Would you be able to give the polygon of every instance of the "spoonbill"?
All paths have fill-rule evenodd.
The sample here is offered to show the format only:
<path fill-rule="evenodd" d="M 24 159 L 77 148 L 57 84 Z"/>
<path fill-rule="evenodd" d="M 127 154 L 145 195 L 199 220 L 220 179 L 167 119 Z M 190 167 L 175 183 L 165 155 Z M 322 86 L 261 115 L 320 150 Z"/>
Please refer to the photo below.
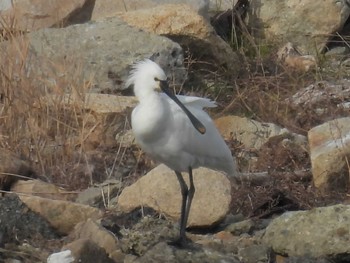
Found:
<path fill-rule="evenodd" d="M 206 98 L 175 95 L 170 91 L 166 75 L 160 66 L 151 60 L 147 59 L 135 64 L 126 83 L 126 86 L 134 85 L 134 93 L 140 103 L 132 111 L 131 121 L 132 128 L 135 138 L 141 149 L 154 159 L 163 163 L 175 172 L 181 189 L 182 198 L 179 239 L 175 243 L 182 244 L 186 238 L 185 232 L 192 201 L 195 191 L 192 170 L 201 166 L 222 171 L 231 176 L 238 175 L 235 162 L 228 147 L 209 116 L 202 108 L 207 107 L 217 107 L 214 102 Z M 182 172 L 189 172 L 189 188 L 183 179 Z"/>

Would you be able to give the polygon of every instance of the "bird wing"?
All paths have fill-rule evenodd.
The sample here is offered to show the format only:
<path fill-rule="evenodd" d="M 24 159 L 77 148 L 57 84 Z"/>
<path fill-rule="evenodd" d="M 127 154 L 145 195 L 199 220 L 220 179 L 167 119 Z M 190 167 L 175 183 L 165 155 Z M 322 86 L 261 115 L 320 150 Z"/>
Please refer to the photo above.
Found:
<path fill-rule="evenodd" d="M 176 95 L 179 100 L 187 107 L 192 107 L 198 109 L 208 108 L 212 108 L 217 107 L 216 102 L 211 100 L 207 98 L 196 97 L 194 96 L 190 96 Z M 161 96 L 168 100 L 172 103 L 174 103 L 166 94 L 162 93 Z"/>
<path fill-rule="evenodd" d="M 214 103 L 209 100 L 195 97 L 189 97 L 181 96 L 186 101 L 185 105 L 191 113 L 199 119 L 206 128 L 206 134 L 200 134 L 193 126 L 188 118 L 183 112 L 175 103 L 171 103 L 171 106 L 174 120 L 173 125 L 170 129 L 171 131 L 169 145 L 176 147 L 177 158 L 173 158 L 177 165 L 188 163 L 194 168 L 201 166 L 209 167 L 213 169 L 220 170 L 230 173 L 234 170 L 233 163 L 233 159 L 230 151 L 209 115 L 201 109 L 207 105 L 213 107 Z M 182 170 L 187 168 L 183 167 Z"/>

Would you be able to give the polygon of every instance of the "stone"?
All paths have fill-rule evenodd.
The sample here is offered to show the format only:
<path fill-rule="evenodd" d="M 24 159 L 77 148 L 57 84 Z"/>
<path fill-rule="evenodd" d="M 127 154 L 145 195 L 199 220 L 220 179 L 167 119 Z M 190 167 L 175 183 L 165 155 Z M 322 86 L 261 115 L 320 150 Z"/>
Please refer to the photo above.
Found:
<path fill-rule="evenodd" d="M 68 244 L 63 247 L 64 250 L 70 250 L 72 255 L 73 256 L 75 261 L 73 262 L 95 263 L 111 263 L 116 262 L 109 257 L 104 249 L 100 247 L 92 241 L 88 239 L 78 239 Z"/>
<path fill-rule="evenodd" d="M 54 253 L 52 253 L 47 259 L 47 263 L 71 263 L 75 260 L 72 254 L 72 251 L 68 250 L 65 250 L 60 252 Z"/>
<path fill-rule="evenodd" d="M 216 119 L 215 123 L 218 129 L 224 138 L 229 139 L 235 139 L 242 143 L 246 149 L 254 149 L 258 150 L 264 144 L 272 137 L 284 134 L 292 134 L 289 130 L 281 127 L 272 123 L 262 123 L 248 118 L 236 116 L 231 116 L 227 116 Z M 301 135 L 293 134 L 296 140 L 303 140 Z"/>
<path fill-rule="evenodd" d="M 51 0 L 47 1 L 33 0 L 23 0 L 9 1 L 5 0 L 5 3 L 0 4 L 0 14 L 2 21 L 0 28 L 4 26 L 12 27 L 17 31 L 31 31 L 54 26 L 65 26 L 71 15 L 81 8 L 88 0 Z"/>
<path fill-rule="evenodd" d="M 88 206 L 66 201 L 56 200 L 33 196 L 28 196 L 20 195 L 19 197 L 21 201 L 29 207 L 33 211 L 39 214 L 49 222 L 56 230 L 62 234 L 68 234 L 79 222 L 86 221 L 88 218 L 95 219 L 101 218 L 103 214 L 101 210 Z"/>
<path fill-rule="evenodd" d="M 329 257 L 333 258 L 350 255 L 349 239 L 350 221 L 350 206 L 346 205 L 335 205 L 333 206 L 315 208 L 309 211 L 305 211 L 287 212 L 272 221 L 267 228 L 263 238 L 265 243 L 273 249 L 276 253 L 292 257 L 297 256 L 306 256 L 316 258 Z"/>
<path fill-rule="evenodd" d="M 234 53 L 229 45 L 216 34 L 209 22 L 195 12 L 189 5 L 183 4 L 170 4 L 168 5 L 161 5 L 151 9 L 138 10 L 120 15 L 121 18 L 130 25 L 155 34 L 168 36 L 181 44 L 181 46 L 188 46 L 192 55 L 197 59 L 214 61 L 216 65 L 224 65 L 231 69 L 231 73 L 239 70 L 238 56 Z M 205 50 L 205 55 L 203 54 L 203 50 Z"/>
<path fill-rule="evenodd" d="M 250 234 L 254 228 L 255 224 L 253 220 L 251 219 L 247 219 L 240 222 L 233 223 L 226 227 L 225 230 L 230 232 L 235 235 L 240 235 L 244 233 Z"/>
<path fill-rule="evenodd" d="M 112 198 L 115 194 L 117 192 L 122 188 L 122 182 L 118 180 L 115 180 L 111 179 L 106 181 L 99 185 L 90 187 L 84 190 L 77 195 L 76 202 L 82 204 L 93 206 L 95 206 L 103 201 L 106 207 L 109 207 L 109 202 L 111 197 Z"/>
<path fill-rule="evenodd" d="M 313 128 L 308 132 L 308 136 L 310 151 L 310 155 L 312 167 L 312 173 L 315 186 L 325 191 L 334 190 L 340 191 L 341 190 L 346 191 L 349 186 L 349 178 L 348 159 L 350 155 L 350 117 L 346 117 L 333 120 Z"/>
<path fill-rule="evenodd" d="M 166 4 L 178 4 L 185 3 L 189 5 L 199 14 L 204 17 L 208 18 L 209 0 L 127 0 L 129 1 L 121 0 L 96 0 L 91 15 L 91 20 L 97 20 L 113 16 L 117 14 L 127 12 L 143 9 L 147 9 Z"/>
<path fill-rule="evenodd" d="M 21 194 L 37 196 L 46 198 L 50 199 L 63 200 L 72 200 L 76 197 L 76 193 L 69 192 L 64 190 L 64 189 L 58 187 L 53 184 L 44 182 L 39 180 L 30 180 L 26 181 L 22 180 L 18 180 L 11 188 L 11 191 L 16 193 L 20 195 Z"/>
<path fill-rule="evenodd" d="M 259 1 L 251 1 L 247 18 L 249 25 L 253 30 L 252 35 L 258 37 L 264 37 L 274 42 L 278 39 L 291 42 L 299 48 L 303 54 L 307 54 L 316 55 L 324 49 L 328 41 L 334 33 L 341 30 L 349 16 L 350 12 L 350 6 L 348 0 L 344 1 L 324 0 L 320 6 L 319 2 L 311 0 L 294 0 L 278 1 L 263 0 Z"/>
<path fill-rule="evenodd" d="M 296 108 L 302 107 L 305 108 L 307 107 L 311 108 L 318 107 L 323 107 L 323 110 L 327 105 L 331 105 L 337 102 L 342 102 L 335 105 L 340 107 L 350 100 L 350 80 L 343 79 L 336 82 L 336 83 L 328 81 L 319 81 L 308 86 L 302 89 L 297 92 L 291 97 L 285 101 Z"/>
<path fill-rule="evenodd" d="M 157 211 L 166 215 L 176 220 L 180 218 L 181 202 L 181 194 L 180 187 L 174 172 L 163 164 L 158 166 L 142 177 L 135 183 L 128 187 L 124 188 L 118 199 L 118 207 L 125 212 L 129 212 L 138 207 L 150 207 Z M 229 211 L 231 199 L 231 185 L 229 180 L 224 174 L 205 168 L 200 168 L 193 171 L 194 177 L 195 193 L 188 221 L 188 227 L 203 226 L 211 226 L 221 221 Z M 184 179 L 188 184 L 188 176 L 184 173 Z"/>
<path fill-rule="evenodd" d="M 103 21 L 80 24 L 58 29 L 54 28 L 43 29 L 26 35 L 24 40 L 17 38 L 0 43 L 0 59 L 4 61 L 13 61 L 17 57 L 20 62 L 26 57 L 26 77 L 36 80 L 36 86 L 44 88 L 46 92 L 61 95 L 67 91 L 75 96 L 88 92 L 107 93 L 112 93 L 112 91 L 126 89 L 124 83 L 128 76 L 133 63 L 144 58 L 151 58 L 162 66 L 169 78 L 181 84 L 186 79 L 186 71 L 183 65 L 183 53 L 180 45 L 166 38 L 145 32 L 129 26 L 118 18 L 113 18 Z M 28 51 L 26 55 L 18 53 L 15 47 L 21 44 L 23 49 Z"/>
<path fill-rule="evenodd" d="M 289 41 L 286 45 L 279 49 L 277 55 L 279 62 L 283 64 L 289 68 L 299 71 L 306 72 L 310 70 L 311 69 L 315 69 L 317 65 L 315 57 L 311 55 L 304 55 L 300 54 L 293 45 Z"/>
<path fill-rule="evenodd" d="M 72 232 L 70 236 L 77 240 L 78 239 L 87 239 L 93 242 L 100 247 L 104 249 L 109 256 L 113 255 L 114 252 L 119 249 L 118 246 L 118 241 L 116 237 L 112 233 L 108 231 L 95 221 L 89 218 L 87 221 L 77 224 Z"/>

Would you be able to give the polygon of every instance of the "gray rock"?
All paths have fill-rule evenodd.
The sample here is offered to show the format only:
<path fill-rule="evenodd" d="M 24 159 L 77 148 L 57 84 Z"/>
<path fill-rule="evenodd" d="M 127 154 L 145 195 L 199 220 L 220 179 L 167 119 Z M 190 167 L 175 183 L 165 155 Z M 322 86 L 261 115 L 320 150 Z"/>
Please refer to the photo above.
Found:
<path fill-rule="evenodd" d="M 117 14 L 115 13 L 127 12 L 136 10 L 152 8 L 160 5 L 167 4 L 178 4 L 185 3 L 189 5 L 197 12 L 202 16 L 206 18 L 208 17 L 209 4 L 209 0 L 127 0 L 129 1 L 121 0 L 96 0 L 93 8 L 92 12 L 88 9 L 83 11 L 87 12 L 91 12 L 91 19 L 96 20 L 110 16 Z"/>
<path fill-rule="evenodd" d="M 349 174 L 347 158 L 350 154 L 350 118 L 346 117 L 333 120 L 312 128 L 308 133 L 313 178 L 315 186 L 325 191 L 332 190 L 341 190 L 346 191 L 349 186 Z"/>
<path fill-rule="evenodd" d="M 303 1 L 297 0 L 275 1 L 265 0 L 259 1 L 251 1 L 248 18 L 249 24 L 254 30 L 252 35 L 265 37 L 275 42 L 277 38 L 283 38 L 284 41 L 289 41 L 298 46 L 305 54 L 309 53 L 315 55 L 325 47 L 325 45 L 334 32 L 341 30 L 344 24 L 348 18 L 350 13 L 350 6 L 348 1 L 329 0 L 321 2 L 310 0 Z"/>
<path fill-rule="evenodd" d="M 334 83 L 327 81 L 319 81 L 308 86 L 295 93 L 292 97 L 287 100 L 288 103 L 297 108 L 301 106 L 304 107 L 311 107 L 315 106 L 320 107 L 320 105 L 324 105 L 323 107 L 335 102 L 341 102 L 345 103 L 350 101 L 350 80 L 344 79 Z"/>
<path fill-rule="evenodd" d="M 291 256 L 307 256 L 315 258 L 326 257 L 340 258 L 350 254 L 349 238 L 350 224 L 350 206 L 346 205 L 334 205 L 336 206 L 322 207 L 313 209 L 309 211 L 288 212 L 273 220 L 267 228 L 263 239 L 266 244 L 272 247 L 275 252 L 279 254 Z"/>
<path fill-rule="evenodd" d="M 130 212 L 136 208 L 141 207 L 150 207 L 157 211 L 177 220 L 180 218 L 181 204 L 181 194 L 180 187 L 174 172 L 163 164 L 161 164 L 142 177 L 130 186 L 124 188 L 118 199 L 118 207 L 125 212 Z M 231 185 L 229 179 L 222 173 L 204 167 L 193 170 L 195 190 L 195 192 L 188 220 L 188 226 L 194 227 L 212 226 L 223 220 L 226 215 L 229 211 L 231 200 Z M 185 181 L 188 182 L 188 178 L 187 173 L 183 173 Z"/>
<path fill-rule="evenodd" d="M 129 73 L 131 64 L 143 58 L 150 58 L 159 63 L 170 77 L 174 76 L 175 80 L 182 84 L 186 76 L 183 64 L 183 55 L 181 47 L 167 38 L 143 32 L 127 25 L 116 18 L 104 21 L 77 25 L 59 29 L 51 28 L 37 31 L 29 34 L 29 45 L 26 63 L 28 74 L 42 80 L 41 86 L 54 89 L 66 89 L 75 84 L 79 86 L 87 82 L 89 91 L 107 91 L 125 88 L 123 84 Z M 11 42 L 6 42 L 0 47 L 1 55 L 10 54 Z"/>

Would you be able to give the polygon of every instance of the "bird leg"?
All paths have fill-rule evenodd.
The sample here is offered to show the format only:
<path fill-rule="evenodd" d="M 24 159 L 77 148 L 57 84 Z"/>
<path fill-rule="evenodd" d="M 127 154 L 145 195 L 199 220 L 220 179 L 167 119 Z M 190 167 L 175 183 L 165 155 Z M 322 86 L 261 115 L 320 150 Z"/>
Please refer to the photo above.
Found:
<path fill-rule="evenodd" d="M 188 191 L 189 193 L 187 185 L 184 180 L 180 172 L 175 171 L 175 173 L 179 182 L 181 190 L 182 198 L 181 212 L 180 223 L 180 234 L 178 242 L 181 243 L 185 238 L 185 232 L 186 226 L 185 217 L 187 209 L 186 208 L 187 205 Z"/>
<path fill-rule="evenodd" d="M 180 221 L 180 234 L 179 238 L 178 243 L 181 243 L 186 239 L 185 232 L 190 211 L 191 206 L 193 197 L 195 192 L 195 189 L 193 181 L 192 169 L 193 168 L 189 167 L 189 179 L 190 185 L 189 189 L 183 178 L 183 177 L 180 172 L 175 172 L 179 182 L 181 190 L 182 198 L 181 214 Z"/>
<path fill-rule="evenodd" d="M 185 209 L 184 222 L 185 228 L 186 228 L 189 215 L 192 202 L 193 196 L 194 198 L 195 189 L 193 180 L 192 169 L 193 168 L 189 167 L 189 183 L 190 183 L 187 197 L 186 210 Z"/>

